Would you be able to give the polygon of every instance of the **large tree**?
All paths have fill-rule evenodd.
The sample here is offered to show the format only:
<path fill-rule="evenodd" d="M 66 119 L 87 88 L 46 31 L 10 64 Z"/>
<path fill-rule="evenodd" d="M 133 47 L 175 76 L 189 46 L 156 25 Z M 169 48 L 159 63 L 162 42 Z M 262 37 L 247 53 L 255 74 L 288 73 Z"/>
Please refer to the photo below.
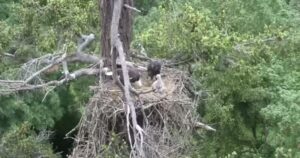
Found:
<path fill-rule="evenodd" d="M 111 46 L 110 42 L 111 24 L 113 12 L 114 1 L 108 0 L 100 0 L 100 4 L 99 2 L 100 7 L 101 25 L 101 44 L 100 42 L 102 57 L 104 59 L 104 65 L 107 66 L 111 66 L 111 59 L 110 61 L 111 55 Z M 122 42 L 124 51 L 128 57 L 130 47 L 130 43 L 132 39 L 132 23 L 133 25 L 132 9 L 125 7 L 126 6 L 133 6 L 133 0 L 124 0 L 122 9 L 121 13 L 121 17 L 119 23 L 119 33 L 120 39 Z"/>

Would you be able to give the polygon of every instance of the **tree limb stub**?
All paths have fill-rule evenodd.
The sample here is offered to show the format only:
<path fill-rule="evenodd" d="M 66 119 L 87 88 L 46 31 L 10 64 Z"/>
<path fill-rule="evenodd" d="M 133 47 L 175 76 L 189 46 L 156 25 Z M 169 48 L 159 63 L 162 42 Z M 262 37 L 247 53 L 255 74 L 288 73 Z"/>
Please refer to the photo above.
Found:
<path fill-rule="evenodd" d="M 78 49 L 77 47 L 77 53 L 81 53 L 83 50 L 83 49 L 87 47 L 89 43 L 90 43 L 95 39 L 95 35 L 93 34 L 89 34 L 91 35 L 83 35 L 80 37 L 84 40 L 81 44 L 80 42 Z"/>

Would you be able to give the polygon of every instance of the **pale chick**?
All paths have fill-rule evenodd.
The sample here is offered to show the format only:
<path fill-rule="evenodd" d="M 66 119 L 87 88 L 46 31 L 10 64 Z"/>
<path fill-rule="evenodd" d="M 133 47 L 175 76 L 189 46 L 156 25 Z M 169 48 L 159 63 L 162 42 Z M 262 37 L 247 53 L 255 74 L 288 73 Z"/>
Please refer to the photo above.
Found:
<path fill-rule="evenodd" d="M 156 77 L 156 81 L 152 84 L 152 88 L 156 94 L 157 93 L 163 94 L 165 90 L 165 86 L 163 82 L 160 74 L 157 74 Z"/>

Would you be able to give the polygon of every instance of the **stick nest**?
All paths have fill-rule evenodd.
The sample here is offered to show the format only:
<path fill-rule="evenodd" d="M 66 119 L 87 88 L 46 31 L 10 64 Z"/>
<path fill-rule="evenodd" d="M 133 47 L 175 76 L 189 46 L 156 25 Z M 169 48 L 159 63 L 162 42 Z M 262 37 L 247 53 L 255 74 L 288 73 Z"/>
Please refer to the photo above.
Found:
<path fill-rule="evenodd" d="M 136 111 L 138 124 L 144 129 L 143 141 L 134 143 L 143 143 L 143 149 L 145 157 L 149 158 L 172 157 L 181 157 L 187 152 L 187 143 L 191 137 L 192 130 L 196 121 L 197 116 L 195 115 L 196 107 L 192 100 L 188 97 L 188 93 L 184 85 L 187 79 L 187 75 L 183 72 L 172 68 L 163 68 L 162 73 L 162 78 L 165 84 L 167 91 L 164 95 L 152 92 L 135 96 L 133 95 Z M 94 158 L 99 157 L 129 157 L 130 151 L 128 132 L 132 135 L 132 131 L 127 128 L 126 114 L 124 108 L 123 94 L 119 87 L 110 80 L 104 81 L 100 84 L 87 105 L 85 114 L 79 123 L 77 135 L 75 139 L 75 148 L 70 156 L 75 158 L 84 157 Z M 143 83 L 144 85 L 142 89 L 137 89 L 138 91 L 151 89 L 151 80 L 146 78 L 146 73 L 143 73 Z"/>

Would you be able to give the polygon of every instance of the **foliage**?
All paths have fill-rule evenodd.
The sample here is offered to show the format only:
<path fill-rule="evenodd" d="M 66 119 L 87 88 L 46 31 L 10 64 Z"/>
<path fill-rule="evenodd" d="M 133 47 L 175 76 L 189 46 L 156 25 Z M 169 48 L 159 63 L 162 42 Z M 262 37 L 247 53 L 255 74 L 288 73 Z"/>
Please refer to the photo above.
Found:
<path fill-rule="evenodd" d="M 32 123 L 36 129 L 42 129 L 48 127 L 52 127 L 56 121 L 61 117 L 63 112 L 59 102 L 60 101 L 57 94 L 52 92 L 46 96 L 38 91 L 32 94 L 24 94 L 21 96 L 14 96 L 2 97 L 0 98 L 1 102 L 0 113 L 1 113 L 1 117 L 0 121 L 1 125 L 0 131 L 4 131 L 8 128 L 14 125 L 18 125 L 24 121 L 27 121 Z M 44 96 L 46 98 L 43 100 Z"/>
<path fill-rule="evenodd" d="M 202 12 L 196 10 L 190 6 L 184 5 L 181 13 L 174 15 L 167 13 L 167 10 L 161 7 L 157 9 L 157 11 L 151 16 L 160 17 L 158 22 L 154 22 L 149 25 L 145 31 L 140 34 L 136 40 L 144 44 L 148 51 L 161 56 L 170 56 L 175 53 L 182 53 L 182 52 L 190 54 L 194 53 L 201 53 L 201 50 L 205 51 L 205 48 L 211 48 L 210 45 L 217 45 L 216 41 L 221 36 L 215 36 L 218 32 L 216 26 L 212 23 L 211 19 L 206 16 L 208 14 L 206 11 Z M 208 41 L 208 39 L 215 40 L 216 38 L 215 42 Z M 211 30 L 211 32 L 207 32 L 206 30 Z M 204 48 L 200 49 L 197 48 Z"/>
<path fill-rule="evenodd" d="M 11 12 L 8 17 L 8 18 L 0 22 L 0 28 L 5 28 L 0 31 L 1 38 L 0 45 L 1 52 L 6 51 L 10 51 L 11 49 L 15 49 L 12 53 L 16 54 L 20 62 L 25 62 L 29 58 L 41 56 L 43 54 L 53 52 L 62 49 L 65 44 L 69 47 L 68 52 L 71 52 L 75 50 L 76 42 L 76 35 L 80 34 L 93 33 L 98 29 L 99 23 L 98 15 L 96 11 L 98 6 L 94 4 L 98 1 L 93 0 L 82 2 L 81 1 L 69 0 L 64 1 L 58 0 L 47 1 L 43 0 L 36 1 L 34 0 L 25 0 L 18 3 L 13 3 L 8 6 Z M 100 49 L 95 47 L 93 44 L 93 49 Z"/>
<path fill-rule="evenodd" d="M 30 125 L 28 123 L 24 123 L 19 127 L 17 127 L 11 130 L 4 134 L 5 135 L 1 138 L 0 149 L 0 157 L 5 158 L 9 158 L 13 157 L 18 158 L 24 157 L 28 158 L 33 157 L 45 157 L 58 158 L 59 156 L 52 152 L 51 146 L 47 141 L 48 137 L 49 136 L 40 134 L 41 135 L 37 135 L 30 129 Z"/>
<path fill-rule="evenodd" d="M 158 6 L 156 5 L 160 2 L 156 0 L 137 0 L 139 1 L 135 1 L 135 7 L 141 11 L 143 15 L 147 15 L 148 14 L 150 9 L 154 6 Z"/>
<path fill-rule="evenodd" d="M 299 157 L 300 131 L 299 83 L 300 75 L 300 41 L 299 24 L 300 4 L 298 0 L 278 0 L 274 1 L 264 0 L 171 0 L 158 1 L 144 0 L 136 2 L 137 8 L 142 10 L 142 14 L 138 15 L 135 20 L 134 37 L 133 46 L 143 45 L 150 56 L 170 58 L 176 56 L 187 56 L 193 58 L 192 68 L 195 92 L 208 92 L 208 99 L 199 103 L 198 112 L 206 123 L 210 123 L 217 129 L 217 133 L 208 133 L 201 131 L 196 132 L 190 157 Z M 66 45 L 69 54 L 75 51 L 77 34 L 98 33 L 99 27 L 98 0 L 79 1 L 75 0 L 0 0 L 0 79 L 13 79 L 17 77 L 20 65 L 29 59 L 60 50 Z M 60 130 L 65 132 L 64 123 L 68 121 L 70 115 L 75 113 L 77 119 L 90 95 L 88 85 L 95 83 L 94 78 L 83 78 L 49 92 L 45 98 L 45 90 L 22 93 L 0 98 L 0 132 L 5 134 L 1 135 L 0 152 L 1 157 L 16 157 L 19 153 L 33 158 L 36 154 L 55 157 L 48 144 L 36 138 L 40 138 L 30 129 L 39 130 L 59 126 Z M 117 137 L 115 143 L 104 151 L 110 156 L 111 151 L 118 153 L 127 151 Z M 93 43 L 88 51 L 98 53 L 100 49 L 98 43 Z M 60 76 L 58 72 L 47 77 L 47 79 L 55 79 Z M 16 56 L 13 58 L 4 56 L 5 52 Z M 71 70 L 83 65 L 70 66 Z M 31 126 L 23 123 L 28 121 Z M 72 121 L 72 126 L 77 121 Z"/>
<path fill-rule="evenodd" d="M 151 56 L 172 57 L 177 54 L 191 56 L 196 61 L 193 65 L 193 78 L 198 82 L 194 82 L 195 91 L 207 91 L 210 95 L 204 104 L 199 104 L 198 112 L 202 115 L 205 122 L 213 124 L 218 130 L 215 134 L 199 132 L 201 137 L 196 136 L 197 144 L 193 157 L 299 157 L 299 129 L 299 58 L 299 42 L 300 35 L 297 29 L 299 25 L 298 12 L 290 7 L 286 1 L 262 1 L 230 0 L 222 1 L 218 0 L 210 1 L 204 0 L 192 1 L 182 1 L 178 0 L 163 4 L 151 10 L 146 17 L 138 17 L 136 21 L 137 26 L 135 43 L 142 43 Z"/>
<path fill-rule="evenodd" d="M 18 79 L 19 75 L 19 69 L 22 64 L 33 58 L 38 57 L 47 53 L 53 53 L 62 50 L 63 47 L 67 46 L 67 53 L 73 53 L 76 49 L 78 34 L 87 34 L 99 32 L 99 23 L 98 0 L 79 1 L 75 0 L 18 0 L 0 1 L 0 79 Z M 7 96 L 0 96 L 0 133 L 8 133 L 7 136 L 14 134 L 10 129 L 19 126 L 25 122 L 29 122 L 32 128 L 39 131 L 44 129 L 57 128 L 57 133 L 65 135 L 66 131 L 72 129 L 78 121 L 83 108 L 82 106 L 90 96 L 88 84 L 89 85 L 94 83 L 94 78 L 83 78 L 62 87 L 51 90 L 52 87 L 45 89 L 29 92 L 24 92 Z M 39 148 L 35 148 L 39 143 L 42 145 L 41 141 L 29 140 L 36 137 L 34 133 L 29 132 L 21 138 L 26 142 L 28 152 L 24 152 L 24 157 L 33 157 L 29 146 L 32 146 L 32 150 L 39 150 Z M 100 49 L 98 43 L 93 43 L 86 51 L 98 53 Z M 61 72 L 57 72 L 52 74 L 44 76 L 47 80 L 61 78 Z M 8 150 L 12 154 L 18 154 L 17 146 Z M 12 142 L 17 140 L 8 138 L 4 135 L 0 142 L 4 142 L 7 138 Z M 68 66 L 71 71 L 80 65 L 78 64 Z M 5 56 L 4 52 L 15 56 L 13 57 Z M 65 116 L 73 121 L 67 120 Z"/>

